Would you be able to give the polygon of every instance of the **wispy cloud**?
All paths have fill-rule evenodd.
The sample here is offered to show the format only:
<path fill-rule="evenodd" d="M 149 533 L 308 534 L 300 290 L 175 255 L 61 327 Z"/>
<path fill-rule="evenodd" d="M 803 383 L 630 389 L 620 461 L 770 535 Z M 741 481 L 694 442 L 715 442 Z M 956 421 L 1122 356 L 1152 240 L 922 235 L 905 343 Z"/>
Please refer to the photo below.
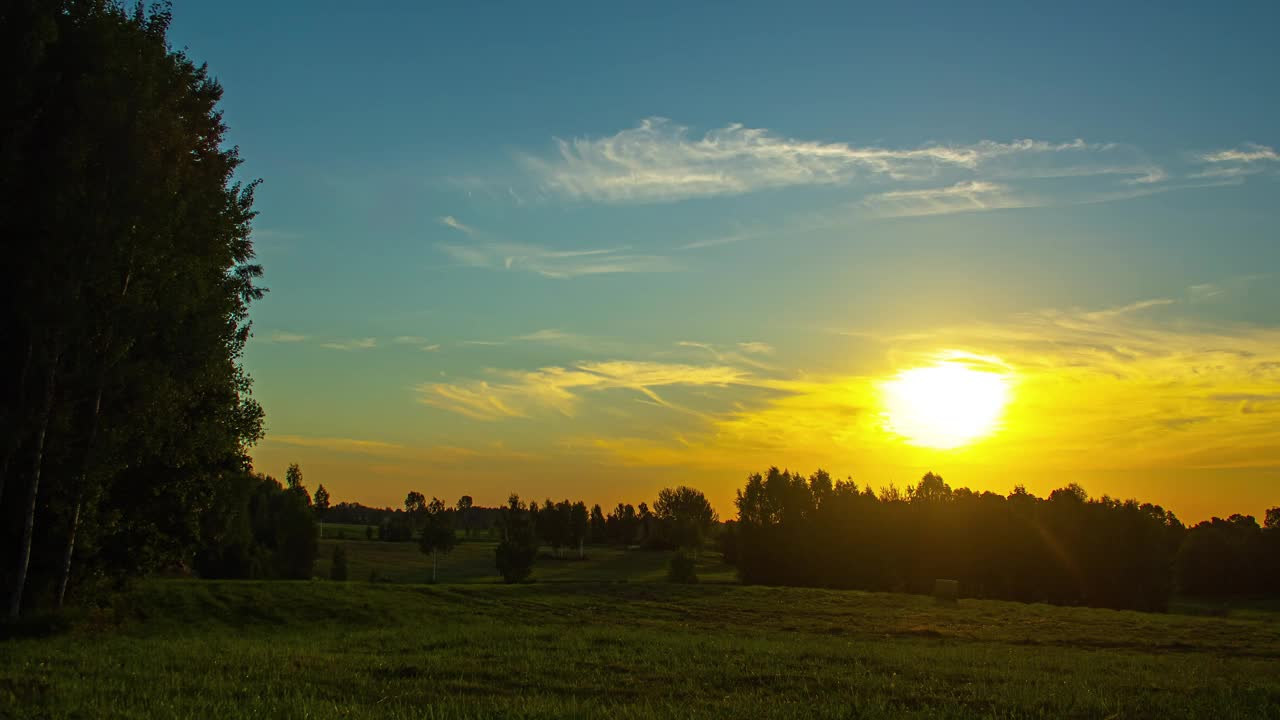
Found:
<path fill-rule="evenodd" d="M 462 223 L 452 216 L 443 216 L 441 223 L 464 233 L 472 239 L 465 243 L 441 242 L 435 247 L 459 265 L 501 271 L 530 272 L 549 278 L 562 279 L 601 274 L 670 272 L 683 269 L 667 256 L 633 252 L 626 246 L 591 248 L 559 249 L 529 243 L 511 242 L 496 238 Z"/>
<path fill-rule="evenodd" d="M 345 341 L 339 341 L 322 343 L 320 347 L 327 349 L 345 351 L 365 349 L 371 349 L 377 346 L 376 338 L 369 337 L 369 338 L 354 339 Z"/>
<path fill-rule="evenodd" d="M 809 213 L 831 226 L 872 217 L 902 217 L 1123 201 L 1169 192 L 1236 184 L 1269 168 L 1278 159 L 1274 148 L 1253 143 L 1214 152 L 1181 152 L 1160 159 L 1133 145 L 1077 139 L 1058 141 L 1040 139 L 986 140 L 964 143 L 931 143 L 900 147 L 793 138 L 765 129 L 733 124 L 697 135 L 687 127 L 662 118 L 648 118 L 635 127 L 606 136 L 555 140 L 556 152 L 543 155 L 520 154 L 521 162 L 546 196 L 609 204 L 672 202 L 691 199 L 730 196 L 794 187 L 837 188 L 849 195 L 828 213 Z M 752 237 L 757 233 L 728 232 L 687 242 L 680 250 L 695 250 L 730 245 Z"/>
<path fill-rule="evenodd" d="M 1254 143 L 1245 143 L 1237 148 L 1202 154 L 1200 159 L 1209 163 L 1244 163 L 1267 162 L 1280 162 L 1280 156 L 1274 148 Z"/>
<path fill-rule="evenodd" d="M 616 360 L 601 362 L 586 362 L 566 367 L 554 366 L 531 371 L 491 371 L 494 381 L 481 380 L 462 384 L 428 383 L 417 387 L 420 402 L 480 420 L 491 420 L 529 416 L 540 411 L 550 410 L 572 417 L 583 393 L 622 389 L 630 389 L 660 404 L 665 404 L 654 389 L 669 386 L 725 386 L 750 383 L 751 377 L 746 371 L 725 366 L 650 362 L 646 361 Z"/>
<path fill-rule="evenodd" d="M 465 245 L 442 243 L 436 247 L 462 266 L 502 271 L 531 272 L 548 278 L 563 279 L 592 275 L 624 273 L 653 273 L 678 271 L 683 268 L 666 256 L 631 252 L 626 247 L 559 250 L 528 244 L 497 242 L 485 242 Z"/>
<path fill-rule="evenodd" d="M 468 235 L 475 235 L 475 230 L 469 226 L 461 222 L 451 215 L 441 216 L 440 220 L 441 224 L 459 231 Z"/>
<path fill-rule="evenodd" d="M 489 454 L 489 449 L 483 452 L 471 448 L 446 445 L 419 447 L 383 441 L 336 437 L 324 437 L 293 435 L 273 435 L 268 436 L 266 442 L 333 453 L 391 459 L 448 463 L 459 462 Z"/>
<path fill-rule="evenodd" d="M 762 190 L 798 186 L 844 185 L 860 178 L 901 182 L 927 180 L 948 169 L 974 171 L 991 164 L 1008 164 L 1011 159 L 1041 157 L 1062 153 L 1077 154 L 1102 153 L 1117 147 L 1109 144 L 1091 144 L 1079 139 L 1064 142 L 1024 139 L 1005 142 L 986 140 L 969 144 L 930 144 L 908 148 L 860 146 L 842 142 L 805 141 L 778 136 L 767 130 L 734 124 L 693 137 L 688 128 L 661 118 L 651 118 L 609 137 L 556 140 L 558 153 L 551 158 L 524 156 L 524 162 L 549 190 L 574 198 L 610 203 L 670 201 L 691 198 L 743 194 Z"/>
<path fill-rule="evenodd" d="M 438 351 L 441 347 L 439 343 L 429 343 L 425 337 L 408 335 L 401 335 L 391 339 L 391 344 L 406 346 L 417 346 L 420 351 L 427 352 L 433 352 Z"/>
<path fill-rule="evenodd" d="M 406 446 L 381 441 L 345 438 L 304 436 L 296 435 L 271 435 L 270 438 L 273 442 L 301 447 L 320 448 L 341 452 L 362 454 L 383 455 L 394 452 L 400 452 L 406 450 Z"/>
<path fill-rule="evenodd" d="M 1194 178 L 1243 181 L 1247 176 L 1260 174 L 1266 171 L 1280 168 L 1280 156 L 1274 148 L 1254 143 L 1245 143 L 1236 148 L 1201 154 L 1197 157 L 1204 165 L 1203 169 L 1188 176 Z"/>
<path fill-rule="evenodd" d="M 1021 207 L 1036 203 L 1028 199 L 1018 199 L 1012 196 L 1008 186 L 984 181 L 967 181 L 944 187 L 885 192 L 871 195 L 864 199 L 863 204 L 878 215 L 890 217 L 918 216 Z"/>
<path fill-rule="evenodd" d="M 554 342 L 569 339 L 575 336 L 557 329 L 543 329 L 527 334 L 518 336 L 516 339 L 521 340 L 539 342 Z"/>
<path fill-rule="evenodd" d="M 270 336 L 270 341 L 274 343 L 297 343 L 307 340 L 307 336 L 300 334 L 282 331 L 273 331 Z"/>
<path fill-rule="evenodd" d="M 774 352 L 774 348 L 766 343 L 758 341 L 741 342 L 726 348 L 707 342 L 686 340 L 677 342 L 675 346 L 696 351 L 700 354 L 704 353 L 718 362 L 736 366 L 743 366 L 752 368 L 756 370 L 773 371 L 774 367 L 760 359 L 760 356 L 769 355 Z"/>
<path fill-rule="evenodd" d="M 749 238 L 750 236 L 746 234 L 735 234 L 723 235 L 690 242 L 680 247 L 683 250 L 694 250 L 728 245 L 740 242 Z"/>

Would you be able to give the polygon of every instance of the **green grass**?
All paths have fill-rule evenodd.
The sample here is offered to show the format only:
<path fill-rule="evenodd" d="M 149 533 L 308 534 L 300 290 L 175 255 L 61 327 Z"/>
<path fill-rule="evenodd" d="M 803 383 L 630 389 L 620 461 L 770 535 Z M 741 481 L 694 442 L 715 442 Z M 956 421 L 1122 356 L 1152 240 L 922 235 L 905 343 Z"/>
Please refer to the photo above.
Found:
<path fill-rule="evenodd" d="M 331 523 L 324 523 L 323 528 L 323 538 L 330 539 L 355 540 L 365 540 L 368 526 L 359 524 Z M 374 531 L 376 538 L 376 527 Z"/>
<path fill-rule="evenodd" d="M 426 586 L 357 582 L 226 582 L 169 580 L 144 583 L 114 607 L 52 637 L 0 642 L 0 715 L 12 717 L 189 717 L 193 718 L 480 717 L 732 717 L 1251 718 L 1280 717 L 1280 622 L 1264 613 L 1244 618 L 1151 614 L 964 600 L 951 607 L 917 596 L 711 584 L 541 582 L 524 585 L 463 584 Z"/>
<path fill-rule="evenodd" d="M 560 559 L 552 557 L 550 548 L 542 548 L 531 578 L 538 582 L 641 582 L 663 580 L 666 574 L 671 553 L 589 546 L 585 550 L 586 560 L 579 560 L 577 550 L 562 549 Z M 381 580 L 400 583 L 429 583 L 431 578 L 431 556 L 421 552 L 414 542 L 340 541 L 326 539 L 321 542 L 314 575 L 328 579 L 333 547 L 339 543 L 346 548 L 349 580 L 368 580 L 374 571 Z M 438 581 L 442 583 L 500 583 L 501 579 L 495 568 L 495 541 L 465 541 L 459 543 L 451 553 L 438 555 Z M 717 553 L 703 553 L 697 564 L 700 582 L 720 583 L 737 581 L 734 568 L 723 563 Z"/>

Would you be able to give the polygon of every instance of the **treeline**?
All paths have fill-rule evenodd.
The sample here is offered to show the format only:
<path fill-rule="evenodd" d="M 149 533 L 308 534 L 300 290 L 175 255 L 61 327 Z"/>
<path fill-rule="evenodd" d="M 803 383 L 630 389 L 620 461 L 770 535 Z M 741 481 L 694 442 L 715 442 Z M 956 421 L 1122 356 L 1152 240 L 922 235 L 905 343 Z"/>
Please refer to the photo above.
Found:
<path fill-rule="evenodd" d="M 682 486 L 661 490 L 651 512 L 644 502 L 639 513 L 629 504 L 620 504 L 607 517 L 598 503 L 588 511 L 584 502 L 563 501 L 555 503 L 548 499 L 541 506 L 535 501 L 527 504 L 516 494 L 511 495 L 506 506 L 499 509 L 497 526 L 499 541 L 495 554 L 496 567 L 507 583 L 521 582 L 530 575 L 540 544 L 549 545 L 558 557 L 562 547 L 576 547 L 581 558 L 585 542 L 629 545 L 637 541 L 651 549 L 673 549 L 697 553 L 719 518 L 702 492 L 693 488 Z M 692 565 L 683 571 L 691 576 Z"/>
<path fill-rule="evenodd" d="M 753 474 L 737 495 L 738 520 L 728 525 L 720 541 L 727 560 L 736 565 L 744 582 L 928 593 L 937 579 L 959 580 L 964 596 L 1163 611 L 1175 590 L 1207 595 L 1241 592 L 1276 592 L 1280 553 L 1280 509 L 1269 511 L 1266 529 L 1249 517 L 1210 521 L 1188 531 L 1173 513 L 1155 505 L 1102 497 L 1093 500 L 1075 483 L 1038 498 L 1018 485 L 1008 496 L 953 488 L 932 472 L 904 492 L 890 486 L 879 493 L 846 480 L 834 482 L 823 470 L 806 477 L 772 468 L 765 475 Z"/>
<path fill-rule="evenodd" d="M 238 151 L 225 143 L 218 85 L 205 69 L 167 46 L 168 12 L 125 9 L 105 0 L 8 3 L 0 13 L 0 49 L 5 59 L 0 88 L 0 233 L 5 240 L 5 281 L 0 284 L 0 313 L 6 320 L 0 351 L 0 580 L 11 616 L 26 608 L 60 605 L 71 592 L 115 584 L 124 578 L 188 563 L 206 531 L 208 511 L 230 482 L 251 485 L 248 449 L 262 434 L 262 410 L 254 401 L 239 359 L 250 332 L 248 305 L 263 294 L 250 236 L 254 184 L 237 183 Z M 265 500 L 254 507 L 269 515 L 279 503 Z M 248 495 L 271 495 L 260 487 Z"/>
<path fill-rule="evenodd" d="M 645 501 L 638 504 L 619 503 L 607 515 L 598 503 L 588 509 L 585 501 L 532 501 L 521 506 L 531 515 L 537 541 L 559 555 L 562 548 L 580 548 L 585 545 L 637 546 L 645 549 L 666 550 L 692 546 L 689 528 L 697 526 L 698 537 L 705 537 L 717 523 L 718 517 L 702 493 L 692 488 L 680 487 L 661 490 L 652 510 Z M 402 508 L 377 508 L 355 503 L 342 502 L 332 506 L 323 514 L 326 522 L 366 526 L 365 538 L 405 543 L 415 539 L 420 525 L 420 511 L 427 501 L 420 492 L 410 491 Z M 474 505 L 471 496 L 463 495 L 454 505 L 443 508 L 452 525 L 467 537 L 498 539 L 502 534 L 504 513 L 510 510 L 509 506 L 489 507 Z M 678 523 L 675 517 L 681 513 L 698 513 L 707 520 L 691 525 Z"/>
<path fill-rule="evenodd" d="M 1263 526 L 1252 516 L 1235 514 L 1226 519 L 1216 518 L 1199 523 L 1189 530 L 1180 547 L 1176 564 L 1177 585 L 1180 592 L 1197 597 L 1244 597 L 1265 595 L 1280 598 L 1280 506 L 1266 510 Z"/>

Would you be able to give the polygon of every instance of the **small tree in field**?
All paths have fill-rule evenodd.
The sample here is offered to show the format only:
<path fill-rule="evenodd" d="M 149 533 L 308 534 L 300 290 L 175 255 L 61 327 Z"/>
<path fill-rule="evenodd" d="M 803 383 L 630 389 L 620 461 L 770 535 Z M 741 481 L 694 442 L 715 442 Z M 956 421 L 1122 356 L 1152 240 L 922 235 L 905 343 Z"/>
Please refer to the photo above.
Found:
<path fill-rule="evenodd" d="M 471 520 L 473 503 L 473 498 L 468 495 L 464 495 L 459 498 L 456 505 L 456 509 L 462 522 L 462 525 L 468 539 L 471 537 L 472 524 Z"/>
<path fill-rule="evenodd" d="M 432 583 L 436 582 L 437 576 L 437 556 L 439 552 L 449 553 L 457 544 L 457 539 L 450 514 L 444 503 L 435 497 L 426 505 L 423 512 L 423 528 L 419 543 L 421 551 L 432 555 Z"/>
<path fill-rule="evenodd" d="M 404 507 L 410 527 L 410 537 L 412 536 L 412 532 L 416 531 L 421 523 L 426 510 L 426 501 L 425 496 L 421 493 L 416 491 L 412 491 L 408 493 L 404 502 Z"/>
<path fill-rule="evenodd" d="M 675 583 L 689 584 L 697 583 L 696 564 L 693 559 L 682 551 L 678 551 L 672 557 L 668 566 L 668 581 Z"/>
<path fill-rule="evenodd" d="M 531 572 L 538 548 L 538 541 L 533 521 L 532 514 L 515 493 L 509 497 L 508 506 L 500 509 L 498 525 L 501 533 L 501 539 L 495 551 L 496 567 L 506 583 L 514 583 L 524 581 Z"/>
<path fill-rule="evenodd" d="M 345 546 L 341 545 L 335 545 L 333 550 L 330 571 L 330 579 L 336 581 L 343 581 L 347 580 L 348 574 L 348 570 Z"/>
<path fill-rule="evenodd" d="M 707 533 L 717 520 L 717 515 L 701 491 L 685 486 L 675 488 L 667 488 L 662 490 L 654 507 L 654 515 L 669 528 L 676 547 L 692 549 L 696 560 L 700 548 Z"/>
<path fill-rule="evenodd" d="M 319 524 L 320 530 L 320 538 L 324 537 L 324 531 L 323 520 L 326 513 L 330 506 L 330 495 L 321 483 L 315 493 L 312 500 L 312 506 Z"/>

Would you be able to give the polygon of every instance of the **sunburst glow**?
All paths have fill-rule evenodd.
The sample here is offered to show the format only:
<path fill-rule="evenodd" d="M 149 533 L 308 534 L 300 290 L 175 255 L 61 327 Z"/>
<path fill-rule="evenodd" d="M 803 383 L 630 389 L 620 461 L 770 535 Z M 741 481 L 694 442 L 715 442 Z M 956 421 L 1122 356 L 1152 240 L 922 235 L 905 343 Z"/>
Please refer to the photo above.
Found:
<path fill-rule="evenodd" d="M 886 429 L 914 445 L 939 449 L 951 449 L 967 445 L 993 433 L 997 428 L 1010 395 L 1009 377 L 1004 373 L 975 368 L 963 362 L 945 361 L 934 365 L 905 370 L 881 384 Z"/>

